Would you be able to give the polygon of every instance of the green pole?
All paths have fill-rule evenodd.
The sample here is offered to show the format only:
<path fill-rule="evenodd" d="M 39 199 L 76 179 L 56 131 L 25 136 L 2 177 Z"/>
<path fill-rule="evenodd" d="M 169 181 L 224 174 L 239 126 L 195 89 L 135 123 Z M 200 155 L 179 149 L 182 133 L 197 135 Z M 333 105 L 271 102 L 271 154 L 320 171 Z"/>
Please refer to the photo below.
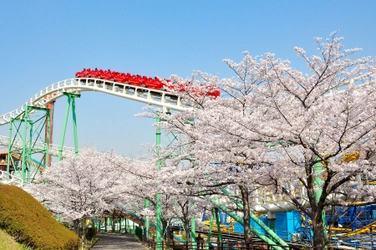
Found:
<path fill-rule="evenodd" d="M 24 123 L 23 140 L 22 145 L 23 143 L 22 154 L 22 160 L 21 177 L 24 182 L 26 178 L 26 167 L 27 149 L 27 134 L 28 120 L 29 110 L 29 106 L 26 106 L 24 113 L 23 119 Z"/>
<path fill-rule="evenodd" d="M 75 101 L 75 96 L 77 95 L 70 95 L 72 100 L 72 112 L 73 126 L 74 140 L 75 150 L 75 154 L 78 155 L 78 139 L 77 124 L 76 113 L 75 106 L 76 108 Z"/>
<path fill-rule="evenodd" d="M 220 246 L 222 246 L 222 242 L 223 242 L 221 229 L 220 224 L 219 213 L 219 209 L 217 208 L 213 209 L 215 210 L 215 214 L 218 233 L 218 239 Z"/>
<path fill-rule="evenodd" d="M 78 153 L 78 144 L 77 125 L 75 107 L 75 99 L 76 97 L 80 97 L 80 95 L 76 94 L 68 93 L 64 93 L 64 95 L 66 95 L 68 99 L 66 109 L 65 115 L 63 128 L 62 131 L 62 135 L 58 156 L 58 160 L 59 162 L 62 158 L 63 149 L 64 145 L 65 138 L 67 126 L 69 116 L 69 112 L 72 104 L 73 127 L 74 136 L 75 150 L 75 152 L 76 156 Z"/>
<path fill-rule="evenodd" d="M 190 230 L 191 237 L 192 249 L 195 249 L 193 250 L 197 249 L 197 245 L 195 231 L 195 218 L 191 218 L 191 232 Z"/>
<path fill-rule="evenodd" d="M 262 240 L 268 244 L 271 245 L 272 249 L 280 250 L 284 249 L 282 247 L 289 247 L 288 246 L 288 244 L 283 241 L 280 243 L 281 247 L 280 246 L 276 246 L 276 242 L 275 242 L 259 232 L 255 229 L 252 226 L 251 228 L 251 232 L 255 234 L 257 236 Z M 222 205 L 216 200 L 209 198 L 210 201 L 216 205 L 223 211 L 225 212 L 234 219 L 243 225 L 244 225 L 244 220 L 236 214 L 226 207 Z M 271 231 L 275 236 L 275 233 L 269 229 L 269 231 Z"/>
<path fill-rule="evenodd" d="M 318 162 L 314 164 L 313 173 L 314 171 L 314 183 L 317 188 L 318 188 L 315 192 L 315 199 L 316 205 L 318 204 L 322 194 L 322 183 L 323 185 L 322 176 L 321 178 L 323 171 L 321 160 L 319 158 L 315 158 Z M 326 229 L 325 211 L 323 209 L 322 211 L 322 219 L 324 235 L 326 237 L 327 234 Z"/>
<path fill-rule="evenodd" d="M 149 238 L 150 224 L 150 218 L 147 216 L 145 216 L 144 221 L 144 231 L 145 229 L 144 235 L 147 240 Z M 144 206 L 145 208 L 149 208 L 150 206 L 150 201 L 148 199 L 144 199 Z"/>
<path fill-rule="evenodd" d="M 62 158 L 63 149 L 64 145 L 66 131 L 68 120 L 70 107 L 71 105 L 71 99 L 69 95 L 68 96 L 68 100 L 67 102 L 65 115 L 63 128 L 62 129 L 62 135 L 60 145 L 58 156 L 58 161 L 60 162 Z"/>
<path fill-rule="evenodd" d="M 158 191 L 156 198 L 156 242 L 157 246 L 156 249 L 159 250 L 163 249 L 162 245 L 162 241 L 161 230 L 162 229 L 161 216 L 162 211 L 161 210 L 161 195 Z M 160 125 L 161 119 L 159 115 L 158 115 L 156 119 L 157 126 L 156 131 L 156 153 L 158 157 L 160 152 L 161 146 L 161 132 Z M 158 170 L 160 170 L 162 164 L 161 160 L 158 160 L 157 163 Z"/>
<path fill-rule="evenodd" d="M 279 244 L 283 246 L 288 246 L 288 244 L 279 237 L 276 233 L 260 220 L 259 221 L 258 217 L 251 212 L 250 213 L 250 218 L 263 229 L 268 233 L 274 242 Z M 243 209 L 243 204 L 237 200 L 233 200 L 237 205 L 239 208 Z M 228 195 L 230 194 L 229 191 L 225 189 L 221 189 L 222 192 Z M 258 232 L 257 236 L 260 237 L 259 235 L 260 233 Z"/>
<path fill-rule="evenodd" d="M 209 231 L 207 238 L 206 249 L 207 250 L 208 250 L 211 244 L 211 237 L 213 224 L 214 218 L 213 210 L 210 218 Z"/>

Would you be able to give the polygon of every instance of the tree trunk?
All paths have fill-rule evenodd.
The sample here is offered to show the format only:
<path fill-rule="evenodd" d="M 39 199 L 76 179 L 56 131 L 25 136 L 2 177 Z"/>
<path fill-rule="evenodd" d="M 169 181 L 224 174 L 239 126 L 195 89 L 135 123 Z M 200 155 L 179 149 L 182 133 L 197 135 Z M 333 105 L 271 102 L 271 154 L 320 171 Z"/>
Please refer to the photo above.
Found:
<path fill-rule="evenodd" d="M 186 238 L 186 243 L 187 249 L 191 242 L 190 227 L 190 223 L 188 219 L 188 223 L 185 219 L 184 221 L 184 227 Z"/>
<path fill-rule="evenodd" d="M 250 220 L 250 211 L 249 198 L 249 194 L 247 186 L 243 185 L 240 185 L 239 188 L 240 188 L 243 206 L 244 222 L 244 239 L 247 247 L 251 241 L 251 237 Z"/>
<path fill-rule="evenodd" d="M 313 241 L 313 245 L 315 250 L 324 250 L 326 245 L 325 243 L 326 241 L 324 231 L 323 219 L 322 212 L 322 208 L 319 207 L 314 213 L 312 222 L 313 224 L 313 234 L 314 232 Z"/>
<path fill-rule="evenodd" d="M 170 232 L 170 228 L 171 226 L 172 225 L 168 226 L 168 221 L 162 218 L 161 221 L 163 230 L 162 234 L 164 235 L 164 239 L 167 243 L 171 243 L 173 242 L 173 238 Z M 168 230 L 167 234 L 166 231 L 166 230 Z"/>
<path fill-rule="evenodd" d="M 80 221 L 79 219 L 75 219 L 73 222 L 73 226 L 74 232 L 78 235 L 80 235 Z"/>

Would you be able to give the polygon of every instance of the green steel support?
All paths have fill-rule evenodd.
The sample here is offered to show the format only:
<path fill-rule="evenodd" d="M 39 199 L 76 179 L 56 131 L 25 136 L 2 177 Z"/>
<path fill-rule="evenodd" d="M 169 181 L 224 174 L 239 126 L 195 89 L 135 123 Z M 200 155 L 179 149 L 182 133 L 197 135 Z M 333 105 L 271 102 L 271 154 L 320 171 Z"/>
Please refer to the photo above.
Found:
<path fill-rule="evenodd" d="M 96 232 L 99 232 L 100 228 L 100 222 L 98 218 L 97 217 L 94 221 L 94 225 L 96 229 Z"/>
<path fill-rule="evenodd" d="M 156 198 L 156 241 L 157 247 L 156 245 L 156 250 L 160 250 L 163 248 L 162 245 L 162 237 L 161 232 L 162 226 L 161 213 L 162 215 L 161 206 L 161 195 L 158 191 Z M 160 125 L 161 119 L 159 115 L 158 115 L 156 119 L 157 126 L 156 129 L 156 152 L 157 156 L 159 155 L 161 147 L 161 132 Z M 160 170 L 162 163 L 159 159 L 157 163 L 158 170 Z"/>
<path fill-rule="evenodd" d="M 194 250 L 197 249 L 196 233 L 194 232 L 196 232 L 195 228 L 196 224 L 195 218 L 191 218 L 191 228 L 190 232 L 191 236 L 192 249 Z"/>
<path fill-rule="evenodd" d="M 47 166 L 49 157 L 50 133 L 50 110 L 43 108 L 31 106 L 26 106 L 24 112 L 19 115 L 15 118 L 11 119 L 9 131 L 8 149 L 7 170 L 9 174 L 11 170 L 11 166 L 13 167 L 14 175 L 26 182 L 31 182 L 35 175 L 40 172 L 41 168 Z M 44 114 L 40 115 L 39 111 L 44 112 Z M 18 166 L 21 160 L 21 167 Z M 34 113 L 38 113 L 38 115 L 33 115 Z M 13 128 L 16 128 L 14 132 Z"/>
<path fill-rule="evenodd" d="M 75 107 L 75 98 L 80 97 L 80 95 L 78 94 L 68 93 L 64 93 L 67 97 L 68 98 L 67 103 L 65 115 L 63 128 L 62 131 L 62 135 L 58 156 L 58 161 L 61 161 L 62 157 L 64 144 L 67 126 L 69 115 L 70 110 L 72 106 L 72 110 L 73 126 L 75 153 L 77 156 L 78 152 L 78 140 L 77 125 Z"/>
<path fill-rule="evenodd" d="M 259 221 L 258 217 L 251 212 L 250 213 L 250 218 L 264 230 L 265 230 L 275 243 L 279 244 L 283 246 L 288 246 L 288 244 L 282 239 L 271 229 L 265 224 L 260 220 Z M 243 205 L 240 201 L 236 200 L 233 200 L 237 205 L 239 208 L 243 209 Z M 228 190 L 224 189 L 221 189 L 222 192 L 228 195 L 230 194 Z M 260 237 L 260 233 L 257 230 L 253 229 L 253 230 L 257 232 L 257 234 L 255 233 L 258 237 Z"/>
<path fill-rule="evenodd" d="M 161 214 L 162 216 L 161 199 L 161 195 L 162 194 L 158 193 L 156 195 L 156 216 L 157 214 L 156 221 L 156 237 L 158 242 L 158 239 L 161 243 L 163 239 L 162 235 L 163 231 L 162 225 Z"/>
<path fill-rule="evenodd" d="M 223 242 L 221 229 L 220 224 L 219 213 L 219 209 L 217 208 L 213 209 L 215 210 L 215 214 L 218 233 L 218 239 L 220 246 L 221 246 Z"/>
<path fill-rule="evenodd" d="M 150 218 L 147 216 L 145 216 L 144 219 L 144 237 L 147 239 L 149 239 L 150 225 Z M 148 199 L 144 199 L 144 208 L 149 208 L 150 206 L 150 201 Z"/>
<path fill-rule="evenodd" d="M 314 170 L 313 168 L 314 176 L 314 183 L 317 188 L 318 188 L 315 192 L 315 201 L 317 205 L 322 195 L 322 185 L 323 181 L 322 180 L 322 176 L 323 170 L 321 161 L 318 161 L 318 162 L 314 164 Z M 326 229 L 325 211 L 323 209 L 322 212 L 322 220 L 323 226 L 324 234 L 325 238 L 327 234 Z M 315 160 L 319 160 L 318 158 Z"/>
<path fill-rule="evenodd" d="M 252 227 L 251 228 L 251 232 L 253 233 L 266 243 L 270 245 L 272 249 L 281 250 L 285 247 L 288 248 L 288 244 L 283 241 L 279 244 L 282 246 L 276 246 L 276 242 L 275 242 L 262 234 L 261 234 L 256 230 Z M 216 200 L 209 198 L 209 200 L 220 208 L 221 210 L 225 212 L 231 217 L 241 224 L 244 225 L 244 220 L 236 214 L 226 207 L 222 205 Z M 269 231 L 271 231 L 270 228 Z"/>
<path fill-rule="evenodd" d="M 78 143 L 78 136 L 77 127 L 76 110 L 75 97 L 80 97 L 80 95 L 74 94 L 70 94 L 72 101 L 72 111 L 73 125 L 74 141 L 75 151 L 75 155 L 78 155 L 79 148 Z"/>
<path fill-rule="evenodd" d="M 211 244 L 211 236 L 213 225 L 214 217 L 213 210 L 210 218 L 209 231 L 207 238 L 207 240 L 206 244 L 205 249 L 208 250 Z"/>
<path fill-rule="evenodd" d="M 22 150 L 22 154 L 21 152 L 22 158 L 21 177 L 25 182 L 26 178 L 26 168 L 27 150 L 27 146 L 28 148 L 27 141 L 27 131 L 30 124 L 30 120 L 28 119 L 29 113 L 29 106 L 27 106 L 24 112 L 24 117 L 26 118 L 24 121 L 25 124 L 24 127 L 22 139 L 22 146 L 23 144 Z"/>

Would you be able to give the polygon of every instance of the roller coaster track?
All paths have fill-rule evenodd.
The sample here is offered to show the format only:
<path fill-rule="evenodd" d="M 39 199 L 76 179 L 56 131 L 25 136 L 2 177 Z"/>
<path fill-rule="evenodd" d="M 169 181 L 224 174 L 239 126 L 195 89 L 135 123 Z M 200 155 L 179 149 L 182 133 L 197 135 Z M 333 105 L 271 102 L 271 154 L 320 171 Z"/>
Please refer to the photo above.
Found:
<path fill-rule="evenodd" d="M 190 109 L 189 105 L 184 105 L 179 95 L 167 91 L 151 89 L 140 86 L 136 86 L 124 83 L 120 83 L 108 80 L 93 78 L 72 78 L 57 82 L 47 87 L 40 91 L 31 98 L 23 105 L 17 109 L 2 115 L 0 115 L 0 126 L 10 123 L 12 119 L 17 117 L 23 113 L 28 105 L 42 108 L 46 108 L 48 104 L 56 100 L 61 97 L 65 96 L 65 93 L 80 94 L 85 91 L 100 92 L 151 105 L 162 107 L 165 111 L 169 110 L 184 111 Z M 6 176 L 8 173 L 1 171 L 0 175 L 0 179 L 7 179 L 7 182 L 11 182 L 16 185 L 22 185 L 22 181 L 11 175 L 12 178 Z M 55 144 L 49 144 L 49 154 L 53 156 L 58 156 L 60 150 L 60 146 Z M 76 149 L 69 147 L 63 147 L 63 157 L 74 154 Z M 23 148 L 23 141 L 16 139 L 12 139 L 12 145 L 16 148 Z M 6 136 L 0 136 L 0 145 L 8 146 L 9 142 L 9 138 Z M 44 149 L 45 147 L 44 142 L 36 142 L 34 148 Z"/>
<path fill-rule="evenodd" d="M 60 146 L 56 144 L 50 144 L 49 147 L 49 154 L 53 156 L 58 156 Z M 75 149 L 71 147 L 68 147 L 64 146 L 63 149 L 63 156 L 72 155 L 75 153 Z M 0 145 L 7 146 L 9 142 L 9 137 L 0 135 Z M 15 140 L 13 145 L 17 148 L 22 148 L 23 145 L 21 140 Z M 41 142 L 36 142 L 35 148 L 44 149 L 44 144 Z"/>
<path fill-rule="evenodd" d="M 26 106 L 34 106 L 44 108 L 46 108 L 48 103 L 52 102 L 68 93 L 80 94 L 81 92 L 88 91 L 100 92 L 140 102 L 161 107 L 168 110 L 185 111 L 190 109 L 189 105 L 183 103 L 180 96 L 173 93 L 161 90 L 157 90 L 106 80 L 94 78 L 71 78 L 53 84 L 47 87 L 36 94 L 21 107 L 3 115 L 0 115 L 0 126 L 10 123 L 11 119 L 16 117 L 25 111 Z"/>
<path fill-rule="evenodd" d="M 369 233 L 376 228 L 376 221 L 373 222 L 361 228 L 359 228 L 353 231 L 349 232 L 343 235 L 347 236 L 351 236 L 367 233 Z"/>

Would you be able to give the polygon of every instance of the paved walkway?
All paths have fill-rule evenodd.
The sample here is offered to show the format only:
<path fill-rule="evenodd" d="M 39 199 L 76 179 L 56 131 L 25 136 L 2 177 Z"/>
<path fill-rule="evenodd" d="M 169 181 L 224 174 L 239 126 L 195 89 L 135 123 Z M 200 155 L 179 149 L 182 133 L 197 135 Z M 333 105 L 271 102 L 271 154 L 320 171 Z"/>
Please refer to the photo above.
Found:
<path fill-rule="evenodd" d="M 143 246 L 141 242 L 139 241 L 135 235 L 129 234 L 107 234 L 99 233 L 95 236 L 99 238 L 99 239 L 95 245 L 90 249 L 95 250 L 103 249 L 120 250 L 126 249 L 130 250 L 143 250 L 147 249 L 147 248 Z"/>

